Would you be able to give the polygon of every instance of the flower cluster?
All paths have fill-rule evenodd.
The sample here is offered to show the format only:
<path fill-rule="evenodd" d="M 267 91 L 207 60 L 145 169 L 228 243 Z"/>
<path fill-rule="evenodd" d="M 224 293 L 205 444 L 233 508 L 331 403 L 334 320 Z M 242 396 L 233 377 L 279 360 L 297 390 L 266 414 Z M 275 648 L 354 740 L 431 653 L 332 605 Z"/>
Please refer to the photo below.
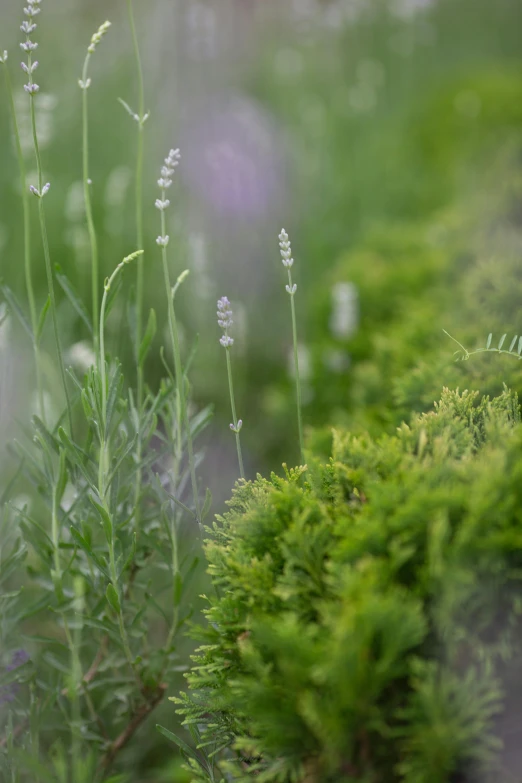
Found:
<path fill-rule="evenodd" d="M 20 44 L 21 49 L 27 53 L 27 63 L 23 62 L 20 65 L 28 77 L 28 83 L 24 85 L 24 89 L 30 96 L 34 96 L 39 90 L 39 86 L 33 80 L 33 73 L 39 65 L 37 61 L 32 62 L 32 52 L 37 48 L 38 44 L 30 40 L 30 35 L 35 31 L 37 26 L 34 19 L 41 11 L 40 6 L 41 0 L 27 0 L 28 4 L 23 10 L 26 17 L 20 28 L 26 37 L 26 41 Z"/>
<path fill-rule="evenodd" d="M 5 667 L 5 672 L 8 673 L 17 669 L 29 661 L 30 657 L 26 650 L 20 649 L 14 652 L 11 658 L 11 663 Z M 14 701 L 19 688 L 18 683 L 14 682 L 0 688 L 0 704 Z"/>
<path fill-rule="evenodd" d="M 287 292 L 292 296 L 294 295 L 297 289 L 297 284 L 292 284 L 291 273 L 291 268 L 294 262 L 292 255 L 291 246 L 288 235 L 283 227 L 279 235 L 279 240 L 280 252 L 283 264 L 288 271 L 289 284 L 285 286 Z"/>
<path fill-rule="evenodd" d="M 282 259 L 283 265 L 287 268 L 291 268 L 294 262 L 292 255 L 291 246 L 288 235 L 283 227 L 279 235 L 279 240 L 280 252 Z"/>
<path fill-rule="evenodd" d="M 218 300 L 217 305 L 218 309 L 217 313 L 218 321 L 218 325 L 223 329 L 224 333 L 220 340 L 221 345 L 225 348 L 228 348 L 233 345 L 234 340 L 228 334 L 228 330 L 233 323 L 232 316 L 233 314 L 231 308 L 229 299 L 225 296 Z"/>
<path fill-rule="evenodd" d="M 162 191 L 162 197 L 155 200 L 155 206 L 162 214 L 162 226 L 164 222 L 163 214 L 170 204 L 170 201 L 166 197 L 165 191 L 172 185 L 172 175 L 179 164 L 181 155 L 179 149 L 171 149 L 168 155 L 164 160 L 164 163 L 161 169 L 161 175 L 158 180 L 158 184 Z M 163 236 L 158 236 L 156 240 L 157 244 L 161 247 L 166 247 L 169 242 L 169 237 L 164 231 Z"/>
<path fill-rule="evenodd" d="M 110 21 L 105 21 L 99 28 L 97 32 L 93 34 L 90 44 L 87 50 L 89 54 L 93 53 L 103 37 L 107 32 L 111 25 Z"/>
<path fill-rule="evenodd" d="M 161 169 L 161 176 L 158 182 L 158 184 L 162 190 L 168 189 L 172 183 L 171 177 L 179 164 L 180 160 L 180 149 L 171 149 L 168 155 L 165 159 L 164 164 Z"/>

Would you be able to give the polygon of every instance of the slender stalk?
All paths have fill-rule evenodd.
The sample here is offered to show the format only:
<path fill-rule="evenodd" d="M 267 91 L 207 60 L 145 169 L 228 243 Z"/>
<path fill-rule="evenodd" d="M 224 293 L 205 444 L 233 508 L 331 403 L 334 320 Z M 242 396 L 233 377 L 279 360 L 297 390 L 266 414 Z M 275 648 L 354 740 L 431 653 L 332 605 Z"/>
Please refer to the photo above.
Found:
<path fill-rule="evenodd" d="M 296 400 L 297 412 L 298 430 L 300 453 L 301 460 L 303 465 L 305 464 L 303 431 L 302 420 L 302 414 L 301 389 L 299 369 L 298 351 L 297 332 L 294 296 L 295 289 L 293 287 L 290 267 L 287 267 L 288 275 L 290 295 L 293 341 L 294 367 L 296 388 Z"/>
<path fill-rule="evenodd" d="M 171 286 L 168 265 L 166 243 L 162 243 L 161 247 L 164 278 L 167 297 L 169 330 L 174 357 L 175 375 L 177 391 L 181 412 L 181 419 L 186 431 L 189 466 L 195 510 L 197 520 L 201 525 L 201 515 L 197 483 L 192 435 L 190 428 L 184 384 L 184 376 L 181 359 L 180 344 L 174 305 L 174 298 Z M 166 239 L 166 225 L 165 210 L 161 209 L 161 236 Z M 166 201 L 166 191 L 162 188 L 162 200 Z"/>
<path fill-rule="evenodd" d="M 33 348 L 36 378 L 36 384 L 40 417 L 45 424 L 46 421 L 40 358 L 37 332 L 38 328 L 38 321 L 32 276 L 31 243 L 30 226 L 29 193 L 27 187 L 26 168 L 21 144 L 15 104 L 8 65 L 4 61 L 4 69 L 5 81 L 12 118 L 14 136 L 19 169 L 22 200 L 24 236 L 24 263 L 25 279 L 33 338 Z"/>
<path fill-rule="evenodd" d="M 299 365 L 297 334 L 296 318 L 294 298 L 297 287 L 292 281 L 291 271 L 294 261 L 292 257 L 291 245 L 287 233 L 283 227 L 279 235 L 279 245 L 282 262 L 288 273 L 288 283 L 286 286 L 286 290 L 290 297 L 293 340 L 294 366 L 298 428 L 299 443 L 301 460 L 303 465 L 305 464 L 304 449 L 304 443 L 302 421 L 302 404 Z"/>
<path fill-rule="evenodd" d="M 53 486 L 52 497 L 51 531 L 53 546 L 53 554 L 54 570 L 53 579 L 58 599 L 63 601 L 62 575 L 59 550 L 60 536 L 58 512 L 59 500 L 57 494 L 57 484 Z"/>
<path fill-rule="evenodd" d="M 240 426 L 238 426 L 238 421 L 236 413 L 231 364 L 230 353 L 230 347 L 225 347 L 226 354 L 227 370 L 231 405 L 233 424 L 235 434 L 237 451 L 239 465 L 240 477 L 244 479 L 244 472 L 241 447 L 240 442 Z"/>
<path fill-rule="evenodd" d="M 135 58 L 138 81 L 138 136 L 136 156 L 135 183 L 135 206 L 136 240 L 138 247 L 143 248 L 143 161 L 145 110 L 144 81 L 141 57 L 134 16 L 133 4 L 132 0 L 127 0 L 127 7 Z M 141 424 L 141 414 L 143 403 L 144 389 L 143 366 L 139 359 L 139 349 L 142 337 L 143 323 L 144 275 L 144 260 L 142 255 L 137 261 L 136 284 L 136 332 L 135 336 L 137 375 L 137 404 L 138 420 Z M 141 426 L 138 426 L 136 454 L 138 464 L 135 489 L 135 528 L 139 532 L 141 511 L 140 506 L 140 499 L 142 479 L 142 472 L 141 463 L 143 446 L 142 441 Z"/>
<path fill-rule="evenodd" d="M 105 315 L 109 292 L 112 284 L 123 267 L 143 254 L 143 250 L 138 250 L 123 259 L 117 266 L 110 277 L 105 281 L 100 314 L 100 322 L 99 351 L 102 412 L 100 453 L 98 479 L 98 493 L 105 511 L 111 517 L 111 513 L 106 498 L 106 486 L 105 479 L 108 474 L 109 456 L 109 449 L 107 429 L 107 388 L 105 342 Z M 118 619 L 120 634 L 126 658 L 141 687 L 141 681 L 135 667 L 125 626 L 118 582 L 115 553 L 114 527 L 111 523 L 111 537 L 108 543 L 109 549 L 109 568 L 112 585 L 118 597 L 119 604 Z"/>
<path fill-rule="evenodd" d="M 88 69 L 91 53 L 88 52 L 85 59 L 82 74 L 82 155 L 83 177 L 83 186 L 85 209 L 91 254 L 92 307 L 93 337 L 93 345 L 95 354 L 97 354 L 99 335 L 99 296 L 98 292 L 99 280 L 99 269 L 97 236 L 94 224 L 90 191 L 89 164 L 89 138 L 88 109 Z"/>
<path fill-rule="evenodd" d="M 46 226 L 45 213 L 43 202 L 44 194 L 43 172 L 37 132 L 34 95 L 30 93 L 30 111 L 33 142 L 36 160 L 38 180 L 38 209 L 41 237 L 43 247 L 51 314 L 62 383 L 65 394 L 70 434 L 73 435 L 72 409 L 66 379 L 64 362 L 58 324 L 55 292 L 49 245 Z M 29 51 L 28 56 L 28 68 L 32 67 L 32 59 Z"/>
<path fill-rule="evenodd" d="M 71 752 L 73 780 L 77 780 L 82 765 L 81 752 L 82 735 L 81 730 L 81 706 L 79 697 L 82 681 L 82 670 L 79 652 L 81 643 L 82 629 L 82 622 L 84 610 L 84 586 L 82 577 L 76 577 L 74 581 L 74 610 L 77 621 L 72 634 L 65 614 L 63 614 L 64 629 L 71 657 L 70 684 L 67 691 L 71 704 Z"/>
<path fill-rule="evenodd" d="M 175 633 L 177 629 L 179 618 L 179 600 L 177 587 L 177 583 L 179 576 L 179 560 L 178 545 L 176 525 L 176 514 L 172 520 L 171 531 L 172 568 L 173 588 L 172 598 L 173 604 L 173 617 L 172 622 L 165 646 L 166 656 L 169 653 Z M 162 672 L 162 677 L 166 666 L 165 662 Z"/>

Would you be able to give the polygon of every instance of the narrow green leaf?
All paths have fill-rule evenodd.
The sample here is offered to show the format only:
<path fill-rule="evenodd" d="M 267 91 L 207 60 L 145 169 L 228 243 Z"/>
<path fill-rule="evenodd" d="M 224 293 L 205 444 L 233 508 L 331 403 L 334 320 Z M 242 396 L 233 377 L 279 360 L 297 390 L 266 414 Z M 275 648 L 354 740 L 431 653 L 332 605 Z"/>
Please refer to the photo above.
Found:
<path fill-rule="evenodd" d="M 498 349 L 499 351 L 501 350 L 505 340 L 507 336 L 507 334 L 504 334 L 501 338 L 498 345 Z"/>
<path fill-rule="evenodd" d="M 199 763 L 199 759 L 197 753 L 181 739 L 165 728 L 157 723 L 156 728 L 162 735 L 175 744 L 190 758 L 191 758 Z"/>
<path fill-rule="evenodd" d="M 58 432 L 61 441 L 66 448 L 70 458 L 74 464 L 76 464 L 79 469 L 93 491 L 97 491 L 93 483 L 92 478 L 87 471 L 84 460 L 86 456 L 70 439 L 63 427 L 59 427 Z"/>
<path fill-rule="evenodd" d="M 101 521 L 105 535 L 108 544 L 111 545 L 113 534 L 113 524 L 110 515 L 104 507 L 98 503 L 90 495 L 90 500 L 92 504 L 96 509 L 101 519 Z"/>
<path fill-rule="evenodd" d="M 512 352 L 514 347 L 517 340 L 517 335 L 515 335 L 514 338 L 513 338 L 509 348 L 509 352 Z"/>
<path fill-rule="evenodd" d="M 68 475 L 65 456 L 65 451 L 61 449 L 60 454 L 58 477 L 56 488 L 56 498 L 58 505 L 59 505 L 63 497 L 67 483 L 68 479 Z"/>
<path fill-rule="evenodd" d="M 48 295 L 39 317 L 36 334 L 36 340 L 37 344 L 39 344 L 44 327 L 47 314 L 49 310 L 50 306 L 50 296 Z"/>
<path fill-rule="evenodd" d="M 521 355 L 522 353 L 522 336 L 520 336 L 518 343 L 517 351 L 518 355 Z"/>
<path fill-rule="evenodd" d="M 201 514 L 201 520 L 205 519 L 210 510 L 212 502 L 212 495 L 210 490 L 207 486 L 203 508 Z"/>
<path fill-rule="evenodd" d="M 51 433 L 43 422 L 37 415 L 33 415 L 32 422 L 35 429 L 40 436 L 40 443 L 44 443 L 50 453 L 58 454 L 60 450 L 60 443 Z"/>
<path fill-rule="evenodd" d="M 90 544 L 78 530 L 72 526 L 70 528 L 71 536 L 79 546 L 95 564 L 100 572 L 108 579 L 110 578 L 109 572 L 101 559 L 93 550 Z"/>
<path fill-rule="evenodd" d="M 489 349 L 491 345 L 492 339 L 492 334 L 491 332 L 488 336 L 486 345 L 486 349 Z"/>
<path fill-rule="evenodd" d="M 117 592 L 115 588 L 112 583 L 109 583 L 107 587 L 106 593 L 106 597 L 111 607 L 119 614 L 121 609 L 119 597 Z"/>
<path fill-rule="evenodd" d="M 62 271 L 59 265 L 55 265 L 56 273 L 56 278 L 60 286 L 69 300 L 74 309 L 85 325 L 92 336 L 93 332 L 90 316 L 85 306 L 76 292 L 67 276 Z"/>
<path fill-rule="evenodd" d="M 156 333 L 157 326 L 156 319 L 156 315 L 154 309 L 151 308 L 145 331 L 139 350 L 138 360 L 140 366 L 142 366 L 147 356 L 153 339 Z"/>
<path fill-rule="evenodd" d="M 11 311 L 17 318 L 31 340 L 32 342 L 34 339 L 33 332 L 30 324 L 22 308 L 12 290 L 6 285 L 0 286 L 0 290 L 7 301 Z"/>

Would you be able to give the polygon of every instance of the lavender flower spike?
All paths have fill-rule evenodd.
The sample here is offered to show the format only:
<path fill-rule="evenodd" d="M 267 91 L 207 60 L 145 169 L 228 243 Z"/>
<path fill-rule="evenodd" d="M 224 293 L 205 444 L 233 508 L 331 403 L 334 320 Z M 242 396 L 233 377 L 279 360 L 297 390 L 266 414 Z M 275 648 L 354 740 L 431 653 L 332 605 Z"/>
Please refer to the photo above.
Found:
<path fill-rule="evenodd" d="M 279 236 L 279 240 L 280 252 L 282 259 L 283 265 L 287 268 L 291 268 L 294 262 L 292 256 L 291 246 L 288 235 L 283 227 Z"/>
<path fill-rule="evenodd" d="M 242 420 L 237 418 L 236 412 L 230 354 L 230 348 L 234 342 L 233 338 L 229 336 L 228 330 L 233 324 L 231 304 L 227 296 L 222 296 L 217 303 L 217 312 L 218 324 L 224 333 L 218 342 L 225 348 L 230 399 L 233 422 L 230 425 L 231 431 L 235 433 L 239 467 L 240 477 L 244 479 L 244 472 L 241 447 L 239 434 L 243 424 Z"/>
<path fill-rule="evenodd" d="M 234 341 L 228 334 L 228 330 L 233 324 L 232 316 L 233 314 L 231 308 L 230 302 L 226 296 L 225 296 L 218 300 L 217 306 L 218 308 L 217 314 L 218 320 L 218 325 L 223 329 L 224 334 L 220 339 L 221 345 L 226 348 L 230 347 Z"/>

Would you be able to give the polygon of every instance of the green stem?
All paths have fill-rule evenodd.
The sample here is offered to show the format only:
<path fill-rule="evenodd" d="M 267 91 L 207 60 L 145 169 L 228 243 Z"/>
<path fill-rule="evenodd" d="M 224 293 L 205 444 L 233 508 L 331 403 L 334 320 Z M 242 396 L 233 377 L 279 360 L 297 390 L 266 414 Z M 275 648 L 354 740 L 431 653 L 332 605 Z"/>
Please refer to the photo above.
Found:
<path fill-rule="evenodd" d="M 290 293 L 293 340 L 294 365 L 296 388 L 296 398 L 299 442 L 301 460 L 303 465 L 305 464 L 304 449 L 304 443 L 302 421 L 302 414 L 301 389 L 299 369 L 297 333 L 296 318 L 294 298 L 294 294 Z M 288 266 L 288 273 L 289 287 L 292 291 L 292 280 L 290 268 Z"/>
<path fill-rule="evenodd" d="M 35 111 L 34 96 L 30 95 L 30 109 L 33 140 L 37 166 L 38 178 L 38 187 L 40 195 L 38 199 L 38 208 L 40 229 L 44 255 L 51 314 L 62 382 L 66 400 L 70 434 L 73 435 L 72 409 L 66 379 L 62 348 L 59 332 L 54 284 L 50 253 L 45 217 L 42 192 L 43 188 L 43 173 L 37 132 Z M 32 58 L 28 57 L 29 64 Z"/>
<path fill-rule="evenodd" d="M 74 633 L 72 635 L 65 613 L 63 616 L 64 629 L 71 657 L 71 666 L 70 683 L 67 690 L 71 703 L 71 756 L 73 773 L 72 780 L 77 780 L 76 772 L 80 769 L 81 759 L 81 708 L 79 696 L 79 690 L 82 678 L 81 662 L 79 656 L 79 649 L 81 641 L 81 623 L 77 622 Z M 80 619 L 83 615 L 83 594 L 76 594 L 75 601 L 75 613 Z M 75 583 L 75 593 L 78 587 Z"/>
<path fill-rule="evenodd" d="M 177 391 L 181 412 L 181 419 L 186 431 L 189 465 L 195 510 L 197 520 L 201 525 L 201 516 L 196 476 L 193 443 L 187 408 L 184 385 L 184 376 L 182 366 L 178 331 L 174 305 L 174 299 L 171 287 L 170 278 L 168 267 L 166 246 L 162 246 L 162 259 L 165 285 L 167 297 L 169 328 L 174 358 L 175 374 Z M 161 209 L 161 236 L 166 237 L 166 225 L 165 212 Z M 166 198 L 165 190 L 162 190 L 162 201 Z"/>
<path fill-rule="evenodd" d="M 173 588 L 172 601 L 173 599 L 173 617 L 171 627 L 167 639 L 165 647 L 165 654 L 168 656 L 177 627 L 179 619 L 179 602 L 177 586 L 177 579 L 179 575 L 179 567 L 178 544 L 176 526 L 176 516 L 174 516 L 171 529 L 172 568 Z M 166 666 L 165 664 L 162 671 L 162 677 Z"/>
<path fill-rule="evenodd" d="M 92 305 L 93 335 L 93 343 L 95 354 L 97 353 L 99 334 L 99 322 L 98 318 L 99 308 L 99 296 L 98 292 L 99 276 L 98 245 L 92 210 L 92 203 L 90 193 L 89 162 L 89 139 L 87 83 L 88 67 L 91 55 L 87 52 L 82 73 L 83 90 L 82 103 L 82 152 L 83 174 L 83 187 L 85 208 L 91 254 Z"/>
<path fill-rule="evenodd" d="M 46 422 L 42 380 L 41 373 L 41 365 L 37 335 L 38 321 L 32 276 L 31 249 L 29 194 L 27 186 L 26 170 L 21 143 L 12 87 L 8 65 L 4 63 L 4 71 L 6 87 L 11 111 L 14 135 L 19 169 L 23 212 L 24 240 L 24 262 L 25 278 L 33 337 L 33 350 L 34 356 L 39 410 L 42 421 Z"/>
<path fill-rule="evenodd" d="M 53 580 L 59 602 L 63 600 L 62 573 L 61 569 L 59 545 L 60 543 L 60 532 L 58 512 L 58 507 L 57 486 L 55 482 L 53 488 L 52 497 L 51 531 L 53 546 L 53 553 L 54 571 Z"/>
<path fill-rule="evenodd" d="M 143 164 L 144 130 L 145 114 L 144 81 L 141 57 L 134 16 L 132 0 L 127 0 L 128 17 L 131 30 L 138 80 L 138 140 L 136 158 L 135 185 L 135 214 L 137 247 L 143 248 Z M 141 459 L 142 455 L 141 413 L 143 404 L 144 389 L 143 366 L 139 359 L 139 349 L 142 337 L 143 321 L 144 275 L 144 260 L 142 255 L 138 260 L 137 266 L 136 289 L 136 335 L 135 339 L 136 349 L 137 377 L 137 410 L 139 423 L 137 437 L 136 454 L 138 465 L 135 488 L 135 526 L 138 533 L 140 525 L 140 499 L 142 479 Z"/>
<path fill-rule="evenodd" d="M 105 336 L 105 315 L 109 291 L 113 282 L 124 266 L 143 254 L 143 250 L 138 250 L 123 259 L 117 266 L 110 277 L 105 281 L 100 314 L 100 334 L 99 338 L 100 348 L 100 374 L 102 407 L 101 436 L 98 481 L 98 493 L 103 506 L 107 514 L 111 516 L 106 497 L 105 479 L 108 474 L 109 457 L 110 459 L 107 426 L 107 398 L 106 375 Z M 125 626 L 120 593 L 118 587 L 118 580 L 115 555 L 114 525 L 111 525 L 111 539 L 109 543 L 109 567 L 112 586 L 118 595 L 119 605 L 118 619 L 120 635 L 127 660 L 141 687 L 141 681 L 135 667 Z"/>
<path fill-rule="evenodd" d="M 240 442 L 240 437 L 238 429 L 238 421 L 236 413 L 232 374 L 230 354 L 230 348 L 226 346 L 226 357 L 228 378 L 231 406 L 233 422 L 235 432 L 237 452 L 239 465 L 240 477 L 244 479 L 244 472 L 241 447 Z"/>

